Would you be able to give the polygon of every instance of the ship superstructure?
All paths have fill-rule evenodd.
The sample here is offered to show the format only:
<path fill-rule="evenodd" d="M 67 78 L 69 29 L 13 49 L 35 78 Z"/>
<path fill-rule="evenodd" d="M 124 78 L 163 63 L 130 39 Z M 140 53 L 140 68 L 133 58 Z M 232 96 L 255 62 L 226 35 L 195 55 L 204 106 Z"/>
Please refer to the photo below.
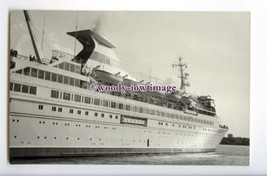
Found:
<path fill-rule="evenodd" d="M 60 51 L 53 51 L 51 62 L 41 62 L 41 59 L 34 59 L 23 56 L 12 50 L 10 58 L 10 102 L 9 125 L 9 139 L 10 157 L 18 157 L 79 156 L 121 153 L 168 153 L 191 152 L 203 152 L 214 151 L 227 131 L 227 127 L 221 125 L 213 104 L 214 100 L 207 96 L 197 96 L 186 92 L 185 87 L 189 85 L 186 81 L 188 74 L 184 73 L 184 65 L 181 58 L 173 66 L 178 66 L 180 70 L 181 85 L 180 90 L 168 95 L 158 92 L 99 92 L 89 89 L 92 82 L 100 85 L 129 84 L 140 85 L 144 83 L 135 79 L 123 69 L 114 51 L 114 45 L 103 37 L 90 30 L 69 32 L 68 34 L 76 38 L 83 45 L 83 49 L 75 57 Z"/>

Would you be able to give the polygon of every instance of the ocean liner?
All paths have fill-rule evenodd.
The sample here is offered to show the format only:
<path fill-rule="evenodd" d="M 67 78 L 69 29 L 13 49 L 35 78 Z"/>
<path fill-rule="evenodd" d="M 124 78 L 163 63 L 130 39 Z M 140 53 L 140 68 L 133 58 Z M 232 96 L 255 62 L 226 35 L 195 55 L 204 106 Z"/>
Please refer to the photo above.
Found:
<path fill-rule="evenodd" d="M 91 30 L 68 32 L 67 34 L 75 38 L 83 45 L 83 49 L 75 56 L 56 50 L 52 51 L 52 59 L 44 59 L 36 38 L 28 12 L 24 10 L 24 13 L 35 53 L 35 56 L 25 57 L 17 51 L 11 48 L 10 55 L 10 87 L 9 138 L 9 157 L 45 157 L 78 156 L 130 153 L 170 153 L 193 152 L 209 152 L 214 151 L 229 128 L 220 124 L 220 120 L 216 113 L 213 99 L 209 96 L 198 96 L 187 92 L 185 88 L 190 85 L 186 82 L 188 75 L 185 71 L 185 65 L 181 58 L 171 66 L 179 68 L 179 76 L 181 80 L 180 89 L 167 95 L 159 91 L 151 92 L 147 91 L 141 92 L 103 92 L 91 90 L 92 83 L 100 85 L 145 85 L 143 81 L 138 81 L 120 66 L 120 61 L 114 51 L 115 46 L 103 37 Z"/>

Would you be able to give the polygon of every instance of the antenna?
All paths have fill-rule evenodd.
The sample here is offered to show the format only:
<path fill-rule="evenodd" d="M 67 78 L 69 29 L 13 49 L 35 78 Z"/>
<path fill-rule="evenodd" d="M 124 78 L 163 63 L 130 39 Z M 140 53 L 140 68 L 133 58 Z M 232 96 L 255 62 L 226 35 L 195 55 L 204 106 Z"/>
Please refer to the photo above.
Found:
<path fill-rule="evenodd" d="M 76 24 L 75 29 L 76 33 L 75 31 L 75 36 L 74 49 L 74 58 L 76 54 L 76 46 L 77 36 L 77 32 L 78 18 L 78 10 L 76 13 Z"/>
<path fill-rule="evenodd" d="M 150 73 L 149 82 L 151 82 L 151 64 L 150 67 Z"/>
<path fill-rule="evenodd" d="M 189 74 L 184 72 L 184 67 L 187 68 L 187 64 L 186 63 L 182 63 L 182 59 L 184 58 L 180 57 L 178 58 L 178 62 L 176 62 L 173 64 L 172 65 L 173 69 L 174 68 L 178 67 L 180 72 L 180 75 L 177 77 L 181 79 L 181 82 L 180 89 L 182 92 L 186 92 L 186 87 L 189 87 L 190 85 L 189 83 L 184 80 L 188 80 L 188 78 Z"/>
<path fill-rule="evenodd" d="M 43 51 L 43 47 L 44 35 L 44 30 L 45 22 L 45 18 L 44 16 L 43 25 L 42 38 L 41 50 Z"/>

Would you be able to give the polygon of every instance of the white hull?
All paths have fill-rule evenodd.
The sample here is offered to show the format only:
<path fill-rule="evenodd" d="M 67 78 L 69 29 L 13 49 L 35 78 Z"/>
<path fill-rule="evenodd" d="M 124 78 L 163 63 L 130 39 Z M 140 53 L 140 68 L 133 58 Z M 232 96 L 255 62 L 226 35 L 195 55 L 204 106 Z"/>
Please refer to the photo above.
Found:
<path fill-rule="evenodd" d="M 227 130 L 218 127 L 218 117 L 212 117 L 204 115 L 192 115 L 176 110 L 119 97 L 71 86 L 62 86 L 62 84 L 14 73 L 10 78 L 11 82 L 26 85 L 37 86 L 37 91 L 36 95 L 13 91 L 15 90 L 10 91 L 9 139 L 10 157 L 61 156 L 86 155 L 99 154 L 132 153 L 201 152 L 214 151 L 219 144 L 222 138 Z M 73 95 L 78 94 L 82 96 L 82 102 L 76 102 L 73 100 L 67 101 L 60 98 L 56 99 L 51 97 L 51 90 L 56 90 L 62 93 L 69 92 Z M 162 111 L 170 114 L 169 117 L 165 117 L 144 113 L 136 112 L 132 110 L 135 106 Z M 124 109 L 107 107 L 102 104 L 104 100 L 112 101 L 123 104 Z M 100 99 L 100 105 L 88 104 L 84 103 L 85 95 L 95 99 Z M 198 119 L 209 121 L 209 124 L 204 124 Z M 125 109 L 125 105 L 130 105 L 131 111 Z"/>

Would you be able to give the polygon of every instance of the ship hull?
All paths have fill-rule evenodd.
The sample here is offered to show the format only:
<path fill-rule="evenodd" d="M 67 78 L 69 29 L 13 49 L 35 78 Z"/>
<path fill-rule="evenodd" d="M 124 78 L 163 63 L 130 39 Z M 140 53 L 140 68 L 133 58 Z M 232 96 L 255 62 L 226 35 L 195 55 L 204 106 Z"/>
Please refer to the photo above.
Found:
<path fill-rule="evenodd" d="M 220 128 L 218 122 L 218 117 L 211 116 L 200 114 L 189 114 L 179 110 L 174 109 L 107 94 L 93 91 L 74 85 L 64 85 L 61 81 L 60 83 L 25 75 L 20 73 L 12 73 L 10 79 L 9 143 L 10 155 L 11 158 L 22 157 L 49 157 L 72 156 L 80 156 L 134 153 L 138 154 L 143 153 L 170 153 L 193 152 L 205 152 L 214 151 L 227 131 L 227 129 Z M 61 73 L 59 68 L 50 68 L 50 71 Z M 77 79 L 82 77 L 77 75 Z M 36 65 L 30 65 L 32 68 Z M 83 82 L 87 80 L 84 78 Z"/>
<path fill-rule="evenodd" d="M 217 149 L 213 148 L 36 148 L 32 147 L 34 148 L 10 148 L 9 150 L 11 159 L 12 158 L 21 158 L 32 157 L 30 158 L 37 157 L 59 157 L 90 156 L 100 156 L 130 154 L 165 154 L 186 153 L 194 153 L 213 152 Z"/>

